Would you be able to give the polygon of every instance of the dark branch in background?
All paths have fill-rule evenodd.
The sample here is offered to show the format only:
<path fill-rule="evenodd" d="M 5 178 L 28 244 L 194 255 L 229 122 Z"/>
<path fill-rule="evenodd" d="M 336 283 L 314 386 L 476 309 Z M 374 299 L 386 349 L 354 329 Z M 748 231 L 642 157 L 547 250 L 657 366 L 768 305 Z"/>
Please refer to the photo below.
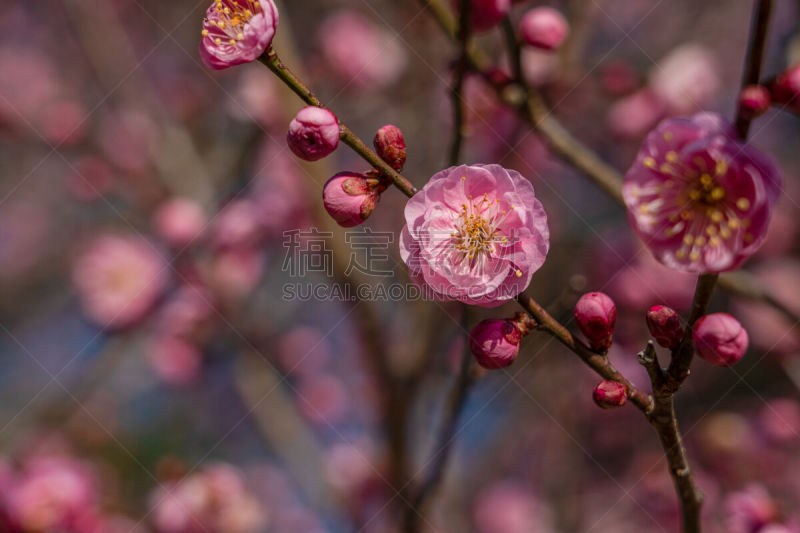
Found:
<path fill-rule="evenodd" d="M 465 77 L 469 69 L 469 46 L 471 34 L 469 0 L 460 0 L 460 10 L 458 36 L 460 51 L 454 71 L 454 81 L 451 94 L 453 113 L 453 131 L 449 157 L 449 166 L 455 166 L 459 162 L 464 140 L 466 124 L 464 95 L 463 93 Z"/>
<path fill-rule="evenodd" d="M 385 175 L 391 178 L 395 186 L 410 198 L 417 190 L 409 180 L 396 171 L 385 162 L 345 125 L 340 122 L 340 139 L 374 167 Z M 258 59 L 264 64 L 303 100 L 309 105 L 319 107 L 325 107 L 322 103 L 303 82 L 298 79 L 280 60 L 274 50 L 270 49 Z"/>
<path fill-rule="evenodd" d="M 403 523 L 403 533 L 415 533 L 419 531 L 426 501 L 432 497 L 442 480 L 455 440 L 459 420 L 465 406 L 469 391 L 479 376 L 479 371 L 474 365 L 468 342 L 466 340 L 460 366 L 459 373 L 449 395 L 443 418 L 443 423 L 436 441 L 430 468 L 407 508 Z M 468 308 L 464 305 L 462 324 L 462 329 L 467 329 L 470 315 Z"/>
<path fill-rule="evenodd" d="M 772 13 L 773 4 L 772 0 L 762 0 L 756 2 L 752 19 L 752 27 L 747 58 L 743 76 L 742 87 L 758 84 L 761 79 L 761 72 L 766 49 L 769 26 Z M 738 113 L 735 124 L 741 140 L 746 140 L 753 117 L 746 114 Z"/>

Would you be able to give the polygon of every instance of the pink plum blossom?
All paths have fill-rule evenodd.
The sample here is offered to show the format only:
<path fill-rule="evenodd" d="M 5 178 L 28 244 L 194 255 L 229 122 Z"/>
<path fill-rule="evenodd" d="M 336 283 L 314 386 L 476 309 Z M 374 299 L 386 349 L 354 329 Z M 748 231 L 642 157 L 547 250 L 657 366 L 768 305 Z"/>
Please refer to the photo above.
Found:
<path fill-rule="evenodd" d="M 421 191 L 409 200 L 405 209 L 406 226 L 402 230 L 400 241 L 401 256 L 408 266 L 412 279 L 432 292 L 432 297 L 441 300 L 458 300 L 465 303 L 487 307 L 495 307 L 516 296 L 528 286 L 534 273 L 544 263 L 549 247 L 549 231 L 546 214 L 529 181 L 513 170 L 507 170 L 497 165 L 453 166 L 434 175 Z"/>
<path fill-rule="evenodd" d="M 507 480 L 495 483 L 485 488 L 478 494 L 474 506 L 474 520 L 478 533 L 527 533 L 535 531 L 553 531 L 553 520 L 547 508 L 523 485 L 515 481 Z"/>
<path fill-rule="evenodd" d="M 279 18 L 277 8 L 272 0 L 263 0 L 256 2 L 249 0 L 215 0 L 208 9 L 204 20 L 200 45 L 200 55 L 204 63 L 210 68 L 218 70 L 253 61 L 263 54 L 269 47 L 275 34 Z"/>
<path fill-rule="evenodd" d="M 771 162 L 755 148 L 735 140 L 732 126 L 717 114 L 701 113 L 693 117 L 666 120 L 648 135 L 633 165 L 624 178 L 623 193 L 632 227 L 657 259 L 668 267 L 689 272 L 721 272 L 736 268 L 759 248 L 765 237 L 772 211 L 780 190 L 780 176 Z"/>
<path fill-rule="evenodd" d="M 164 291 L 168 278 L 168 266 L 163 257 L 149 242 L 139 237 L 107 234 L 96 238 L 90 242 L 77 259 L 73 266 L 72 279 L 85 313 L 94 322 L 101 326 L 114 329 L 127 327 L 143 319 Z"/>

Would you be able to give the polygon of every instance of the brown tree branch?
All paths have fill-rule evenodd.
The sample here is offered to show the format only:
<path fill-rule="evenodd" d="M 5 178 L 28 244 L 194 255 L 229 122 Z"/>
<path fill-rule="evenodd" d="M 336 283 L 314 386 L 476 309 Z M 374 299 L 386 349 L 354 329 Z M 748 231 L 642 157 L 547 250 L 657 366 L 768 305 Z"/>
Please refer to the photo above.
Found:
<path fill-rule="evenodd" d="M 392 179 L 394 185 L 410 198 L 417 190 L 410 181 L 385 162 L 345 125 L 340 122 L 340 139 L 375 168 Z M 305 84 L 290 71 L 281 61 L 273 49 L 270 49 L 258 59 L 264 64 L 280 79 L 298 95 L 308 105 L 319 107 L 325 107 L 322 103 Z"/>

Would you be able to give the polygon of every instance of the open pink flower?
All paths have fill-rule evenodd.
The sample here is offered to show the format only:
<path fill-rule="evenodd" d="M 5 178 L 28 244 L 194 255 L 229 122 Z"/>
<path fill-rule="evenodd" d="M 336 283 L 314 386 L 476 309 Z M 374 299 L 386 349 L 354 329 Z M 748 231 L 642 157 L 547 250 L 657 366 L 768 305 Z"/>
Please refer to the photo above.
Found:
<path fill-rule="evenodd" d="M 543 264 L 549 248 L 549 232 L 546 213 L 534 193 L 533 186 L 517 172 L 494 165 L 453 166 L 434 175 L 421 191 L 409 200 L 405 209 L 406 224 L 400 237 L 400 251 L 413 280 L 431 291 L 433 299 L 454 300 L 485 307 L 495 307 L 516 296 L 528 286 L 534 273 Z"/>
<path fill-rule="evenodd" d="M 278 21 L 278 11 L 272 0 L 253 1 L 249 0 L 215 0 L 208 9 L 203 23 L 202 38 L 200 44 L 200 57 L 209 68 L 219 70 L 255 60 L 268 49 L 275 34 Z"/>
<path fill-rule="evenodd" d="M 73 268 L 73 282 L 86 314 L 91 320 L 104 327 L 117 329 L 129 326 L 141 320 L 153 306 L 164 290 L 168 279 L 168 266 L 165 260 L 145 239 L 133 236 L 103 235 L 91 242 L 77 260 Z"/>
<path fill-rule="evenodd" d="M 632 227 L 661 263 L 674 269 L 691 272 L 721 272 L 736 268 L 759 248 L 765 237 L 773 208 L 780 191 L 780 176 L 770 161 L 755 148 L 737 141 L 732 126 L 717 114 L 701 113 L 692 117 L 666 120 L 648 135 L 633 165 L 624 178 L 623 193 Z"/>

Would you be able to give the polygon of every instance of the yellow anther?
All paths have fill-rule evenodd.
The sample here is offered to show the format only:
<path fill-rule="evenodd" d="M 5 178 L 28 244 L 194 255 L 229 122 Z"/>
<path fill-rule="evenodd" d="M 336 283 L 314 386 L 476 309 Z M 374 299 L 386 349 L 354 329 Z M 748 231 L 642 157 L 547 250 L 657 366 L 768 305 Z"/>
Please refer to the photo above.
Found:
<path fill-rule="evenodd" d="M 738 209 L 742 211 L 746 211 L 749 210 L 750 206 L 750 201 L 746 198 L 742 197 L 744 198 L 740 198 L 736 201 L 736 205 Z"/>
<path fill-rule="evenodd" d="M 683 239 L 683 242 L 687 245 L 691 246 L 693 244 L 694 240 L 693 236 L 689 234 L 686 234 Z"/>
<path fill-rule="evenodd" d="M 730 218 L 727 223 L 727 226 L 731 229 L 737 229 L 740 225 L 739 220 L 736 218 Z"/>
<path fill-rule="evenodd" d="M 700 180 L 703 185 L 707 187 L 711 185 L 713 183 L 713 179 L 709 174 L 705 173 L 701 175 Z"/>
<path fill-rule="evenodd" d="M 520 276 L 521 278 L 523 274 L 521 270 L 517 270 L 516 272 L 516 276 L 519 278 Z"/>
<path fill-rule="evenodd" d="M 721 223 L 724 218 L 724 216 L 722 212 L 718 210 L 714 209 L 710 211 L 709 215 L 712 221 L 716 223 Z"/>
<path fill-rule="evenodd" d="M 719 238 L 715 236 L 709 240 L 709 242 L 711 246 L 716 248 L 716 247 L 720 246 L 721 242 Z"/>
<path fill-rule="evenodd" d="M 220 38 L 216 38 L 215 40 L 215 44 L 217 45 L 221 45 L 222 42 Z"/>
<path fill-rule="evenodd" d="M 716 174 L 717 176 L 721 176 L 726 174 L 728 170 L 727 163 L 724 161 L 718 161 L 716 165 Z"/>
<path fill-rule="evenodd" d="M 682 259 L 686 258 L 687 253 L 686 250 L 682 249 L 679 249 L 675 254 L 678 259 Z"/>
<path fill-rule="evenodd" d="M 669 162 L 673 163 L 677 162 L 679 158 L 677 152 L 673 151 L 668 151 L 665 156 L 665 159 Z"/>
<path fill-rule="evenodd" d="M 654 168 L 658 165 L 655 159 L 651 157 L 645 157 L 643 161 L 644 166 L 645 166 L 649 168 Z"/>
<path fill-rule="evenodd" d="M 683 210 L 680 215 L 683 220 L 691 220 L 694 216 L 692 212 L 687 210 Z"/>
<path fill-rule="evenodd" d="M 663 137 L 667 142 L 671 142 L 674 138 L 674 136 L 672 132 L 665 132 Z"/>
<path fill-rule="evenodd" d="M 695 250 L 689 254 L 689 259 L 692 261 L 698 261 L 700 258 L 700 252 L 699 252 Z"/>
<path fill-rule="evenodd" d="M 713 236 L 717 234 L 718 230 L 716 226 L 710 225 L 706 227 L 706 232 L 709 236 Z"/>
<path fill-rule="evenodd" d="M 721 187 L 716 187 L 711 191 L 711 195 L 710 195 L 713 200 L 721 200 L 725 195 L 725 190 Z"/>
<path fill-rule="evenodd" d="M 242 33 L 238 33 L 237 35 L 237 39 L 239 40 L 243 40 L 244 38 L 244 34 Z"/>
<path fill-rule="evenodd" d="M 202 29 L 201 35 L 205 37 L 209 35 L 209 31 L 204 29 L 203 31 Z"/>
<path fill-rule="evenodd" d="M 689 199 L 695 201 L 701 198 L 701 192 L 697 189 L 692 189 L 689 193 Z"/>
<path fill-rule="evenodd" d="M 700 247 L 705 246 L 705 245 L 707 242 L 706 238 L 703 236 L 701 235 L 697 237 L 695 241 L 695 244 Z"/>

